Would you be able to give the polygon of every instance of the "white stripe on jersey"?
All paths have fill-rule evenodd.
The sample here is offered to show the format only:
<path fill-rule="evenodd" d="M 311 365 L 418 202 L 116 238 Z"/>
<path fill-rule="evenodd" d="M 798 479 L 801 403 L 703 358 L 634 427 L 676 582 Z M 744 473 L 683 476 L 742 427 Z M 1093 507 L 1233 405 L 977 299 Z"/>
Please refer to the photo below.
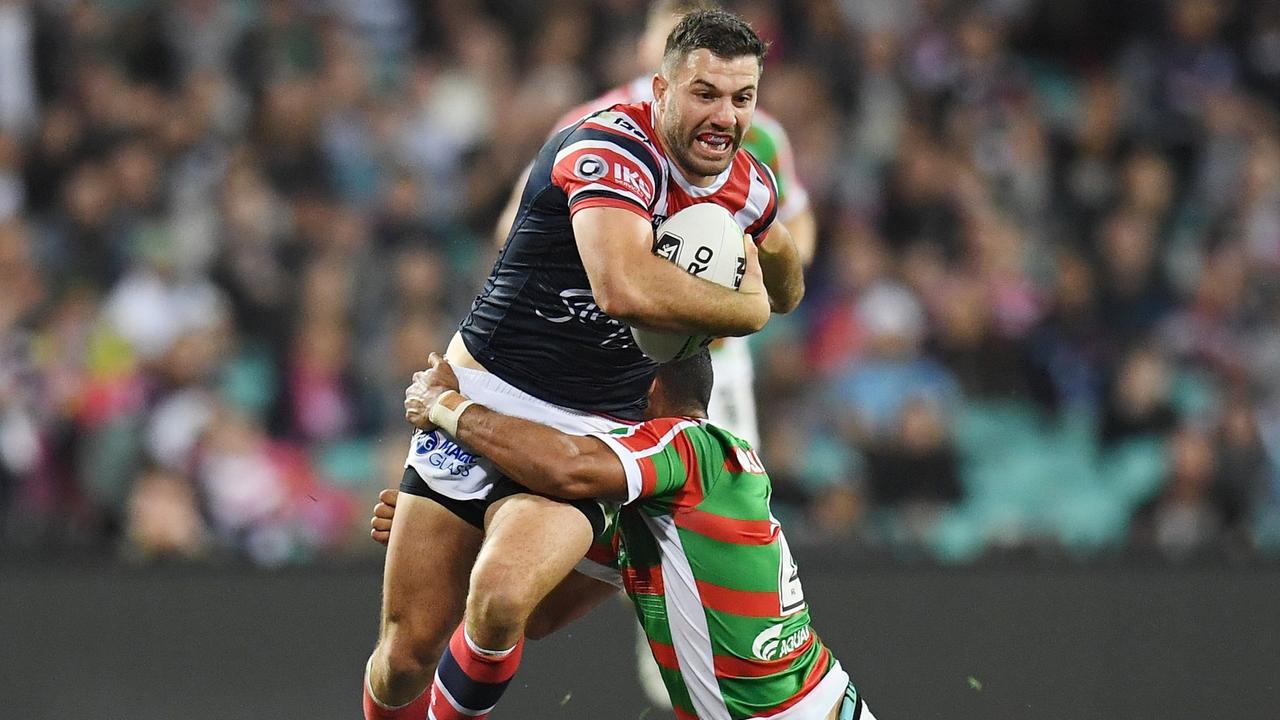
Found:
<path fill-rule="evenodd" d="M 681 421 L 673 426 L 652 446 L 639 450 L 632 450 L 623 445 L 617 438 L 633 436 L 637 426 L 622 436 L 612 434 L 596 433 L 592 436 L 602 439 L 617 456 L 623 465 L 628 487 L 628 495 L 623 504 L 629 504 L 639 497 L 643 489 L 642 474 L 639 465 L 639 460 L 655 454 L 665 449 L 671 442 L 675 436 L 687 428 L 702 424 L 698 421 Z"/>
<path fill-rule="evenodd" d="M 667 173 L 685 193 L 695 198 L 707 197 L 719 191 L 728 181 L 732 173 L 734 165 L 733 161 L 710 185 L 704 187 L 696 186 L 689 183 L 674 165 L 672 160 L 664 156 L 667 167 Z"/>
<path fill-rule="evenodd" d="M 748 195 L 743 208 L 736 213 L 734 217 L 741 227 L 748 228 L 762 217 L 767 209 L 770 197 L 770 191 L 768 185 L 758 172 L 755 164 L 749 164 L 750 177 L 750 183 Z"/>
<path fill-rule="evenodd" d="M 623 504 L 628 504 L 636 500 L 640 495 L 643 489 L 642 474 L 638 464 L 631 455 L 630 451 L 621 444 L 613 434 L 605 433 L 593 433 L 592 436 L 601 439 L 615 453 L 623 465 L 627 486 L 627 496 Z"/>
<path fill-rule="evenodd" d="M 669 515 L 651 517 L 642 513 L 644 521 L 659 545 L 666 614 L 676 658 L 681 674 L 688 678 L 685 682 L 697 716 L 702 720 L 731 720 L 731 716 L 720 690 L 714 668 L 714 658 L 706 612 L 697 591 L 694 573 L 682 545 L 673 517 Z"/>
<path fill-rule="evenodd" d="M 668 178 L 670 171 L 665 161 L 660 167 L 663 174 L 663 181 L 658 190 L 658 196 L 655 202 L 654 206 L 653 215 L 661 217 L 666 217 L 670 215 L 668 204 L 668 191 L 669 185 Z"/>
<path fill-rule="evenodd" d="M 652 186 L 656 183 L 649 166 L 637 158 L 631 153 L 619 145 L 601 140 L 595 140 L 583 139 L 562 148 L 557 154 L 553 164 L 558 165 L 564 159 L 573 153 L 583 150 L 607 150 L 622 156 L 632 161 L 646 177 Z"/>
<path fill-rule="evenodd" d="M 574 191 L 574 193 L 568 197 L 568 203 L 572 205 L 573 199 L 583 192 L 594 190 L 602 190 L 612 194 L 623 196 L 634 201 L 642 207 L 647 209 L 649 205 L 637 195 L 627 190 L 615 186 L 596 183 L 592 183 L 583 186 Z"/>
<path fill-rule="evenodd" d="M 632 451 L 632 456 L 638 459 L 649 457 L 663 450 L 671 443 L 675 436 L 688 427 L 696 426 L 702 424 L 698 421 L 687 420 L 676 423 L 653 445 L 638 451 Z"/>

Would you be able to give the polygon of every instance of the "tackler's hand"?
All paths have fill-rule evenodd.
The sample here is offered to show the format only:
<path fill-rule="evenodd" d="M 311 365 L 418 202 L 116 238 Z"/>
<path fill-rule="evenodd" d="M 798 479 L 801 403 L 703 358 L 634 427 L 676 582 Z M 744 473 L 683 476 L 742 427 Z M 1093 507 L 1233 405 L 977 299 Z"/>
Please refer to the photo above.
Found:
<path fill-rule="evenodd" d="M 404 405 L 406 421 L 423 430 L 433 430 L 437 426 L 429 419 L 431 408 L 442 395 L 450 391 L 458 392 L 459 386 L 458 379 L 448 360 L 439 354 L 432 352 L 428 359 L 429 369 L 415 373 L 411 384 L 406 388 Z"/>
<path fill-rule="evenodd" d="M 384 489 L 379 494 L 379 501 L 374 507 L 373 517 L 371 519 L 371 538 L 376 542 L 384 546 L 388 545 L 395 512 L 395 508 L 398 497 L 398 491 L 394 489 Z"/>

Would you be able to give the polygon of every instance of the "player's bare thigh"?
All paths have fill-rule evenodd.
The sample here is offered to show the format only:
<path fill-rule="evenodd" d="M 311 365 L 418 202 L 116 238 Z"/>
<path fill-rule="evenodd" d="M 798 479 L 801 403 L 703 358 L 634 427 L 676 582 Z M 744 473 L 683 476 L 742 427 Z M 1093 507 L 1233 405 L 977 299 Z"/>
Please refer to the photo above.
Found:
<path fill-rule="evenodd" d="M 423 678 L 403 677 L 421 675 L 428 679 L 453 630 L 461 620 L 465 604 L 469 575 L 483 537 L 481 531 L 432 500 L 403 492 L 398 497 L 384 571 L 382 616 L 379 646 L 374 665 L 375 690 L 381 690 L 394 697 L 382 698 L 394 704 L 403 691 L 411 693 Z M 385 683 L 406 687 L 378 688 Z M 380 677 L 381 671 L 389 671 L 390 678 Z"/>
<path fill-rule="evenodd" d="M 535 495 L 517 494 L 499 500 L 489 510 L 486 520 L 486 538 L 471 576 L 471 596 L 469 603 L 468 627 L 486 638 L 476 637 L 477 642 L 506 643 L 513 635 L 517 638 L 524 630 L 523 626 L 539 602 L 569 574 L 585 554 L 592 540 L 591 524 L 580 510 L 570 505 Z"/>

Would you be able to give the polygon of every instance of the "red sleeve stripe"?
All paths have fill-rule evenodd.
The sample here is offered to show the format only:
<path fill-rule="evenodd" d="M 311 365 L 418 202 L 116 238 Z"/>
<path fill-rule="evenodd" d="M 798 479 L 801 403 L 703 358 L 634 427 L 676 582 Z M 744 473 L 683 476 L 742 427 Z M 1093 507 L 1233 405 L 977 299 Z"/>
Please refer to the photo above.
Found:
<path fill-rule="evenodd" d="M 798 657 L 809 650 L 816 640 L 816 635 L 811 633 L 808 639 L 796 650 L 784 656 L 774 660 L 766 661 L 718 655 L 714 657 L 714 664 L 716 678 L 752 678 L 765 677 L 786 671 Z"/>
<path fill-rule="evenodd" d="M 651 497 L 656 493 L 657 487 L 657 471 L 651 458 L 644 458 L 637 461 L 641 471 L 641 488 L 640 497 Z"/>
<path fill-rule="evenodd" d="M 571 207 L 575 204 L 575 199 L 579 198 L 583 193 L 607 193 L 624 197 L 632 201 L 641 207 L 647 209 L 647 205 L 642 198 L 629 190 L 612 185 L 607 185 L 599 183 L 589 183 L 576 188 L 572 193 L 568 195 L 568 202 Z"/>
<path fill-rule="evenodd" d="M 745 617 L 777 618 L 782 615 L 778 591 L 755 592 L 734 590 L 699 580 L 695 580 L 702 604 L 707 608 L 717 612 Z"/>
<path fill-rule="evenodd" d="M 570 215 L 584 209 L 598 207 L 607 207 L 628 210 L 638 215 L 647 221 L 653 218 L 647 209 L 638 205 L 633 201 L 619 197 L 591 196 L 580 199 L 570 206 Z"/>
<path fill-rule="evenodd" d="M 780 526 L 768 520 L 742 520 L 729 518 L 706 512 L 691 507 L 678 509 L 675 514 L 674 519 L 677 526 L 682 529 L 688 530 L 715 541 L 739 545 L 762 546 L 768 545 L 776 541 L 780 530 Z"/>
<path fill-rule="evenodd" d="M 651 185 L 655 184 L 653 174 L 647 164 L 631 152 L 621 147 L 617 143 L 606 141 L 586 139 L 573 142 L 565 146 L 558 152 L 554 162 L 558 165 L 566 158 L 575 153 L 588 150 L 603 151 L 617 155 L 630 161 L 629 165 L 641 171 L 648 180 Z"/>
<path fill-rule="evenodd" d="M 639 430 L 618 438 L 620 443 L 629 449 L 638 457 L 646 457 L 660 452 L 675 440 L 680 440 L 679 433 L 688 427 L 695 426 L 697 422 L 673 418 L 663 418 L 649 421 L 640 426 Z M 683 441 L 688 442 L 687 437 Z"/>
<path fill-rule="evenodd" d="M 657 492 L 657 471 L 651 458 L 671 446 L 675 447 L 691 477 L 696 477 L 697 464 L 692 443 L 683 433 L 686 428 L 696 425 L 696 421 L 669 418 L 647 421 L 627 436 L 615 436 L 611 438 L 630 453 L 630 460 L 638 465 L 641 473 L 640 497 L 650 497 Z M 691 485 L 701 485 L 700 481 L 694 483 L 686 482 L 681 486 L 686 489 Z"/>
<path fill-rule="evenodd" d="M 673 445 L 677 450 L 682 463 L 686 471 L 686 481 L 680 485 L 673 498 L 674 504 L 681 508 L 693 508 L 702 502 L 705 496 L 704 479 L 697 451 L 691 439 L 685 433 L 676 437 Z"/>

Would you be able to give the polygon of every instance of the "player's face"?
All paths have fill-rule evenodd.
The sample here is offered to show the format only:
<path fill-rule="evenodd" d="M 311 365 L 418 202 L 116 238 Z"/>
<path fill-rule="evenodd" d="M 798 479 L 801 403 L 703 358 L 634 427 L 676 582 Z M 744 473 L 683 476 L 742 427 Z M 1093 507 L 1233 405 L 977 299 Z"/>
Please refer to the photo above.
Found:
<path fill-rule="evenodd" d="M 704 48 L 689 54 L 682 63 L 655 79 L 655 92 L 659 131 L 668 150 L 688 178 L 696 184 L 702 181 L 707 183 L 728 168 L 752 119 L 756 103 L 756 92 L 760 74 L 757 58 L 749 55 L 728 59 L 719 57 Z"/>

